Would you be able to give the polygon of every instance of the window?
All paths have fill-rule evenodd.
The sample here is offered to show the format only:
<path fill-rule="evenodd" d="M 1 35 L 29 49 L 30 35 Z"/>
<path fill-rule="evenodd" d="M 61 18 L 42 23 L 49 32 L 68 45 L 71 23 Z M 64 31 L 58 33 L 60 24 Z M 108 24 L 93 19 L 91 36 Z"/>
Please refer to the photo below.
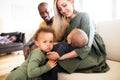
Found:
<path fill-rule="evenodd" d="M 83 11 L 87 12 L 91 15 L 89 16 L 93 16 L 91 17 L 93 18 L 95 22 L 106 20 L 119 19 L 120 19 L 120 11 L 118 10 L 120 6 L 120 0 L 79 0 L 80 4 L 78 5 L 82 5 L 79 7 L 81 7 Z"/>
<path fill-rule="evenodd" d="M 120 0 L 116 0 L 116 18 L 119 19 L 120 19 L 120 8 L 119 10 L 120 6 Z"/>

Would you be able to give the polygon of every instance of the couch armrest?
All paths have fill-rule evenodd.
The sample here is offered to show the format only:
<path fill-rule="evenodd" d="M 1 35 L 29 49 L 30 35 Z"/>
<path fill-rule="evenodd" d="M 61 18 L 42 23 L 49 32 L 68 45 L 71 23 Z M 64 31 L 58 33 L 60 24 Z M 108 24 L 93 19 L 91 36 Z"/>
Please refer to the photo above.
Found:
<path fill-rule="evenodd" d="M 23 33 L 21 32 L 18 37 L 19 37 L 20 43 L 21 41 L 24 45 L 26 42 L 25 37 L 25 33 Z"/>
<path fill-rule="evenodd" d="M 112 20 L 110 21 L 106 21 L 100 22 L 96 24 L 96 28 L 97 32 L 101 35 L 105 43 L 107 52 L 107 59 L 118 61 L 120 61 L 120 34 L 119 36 L 120 32 L 119 29 L 120 31 L 120 20 Z"/>

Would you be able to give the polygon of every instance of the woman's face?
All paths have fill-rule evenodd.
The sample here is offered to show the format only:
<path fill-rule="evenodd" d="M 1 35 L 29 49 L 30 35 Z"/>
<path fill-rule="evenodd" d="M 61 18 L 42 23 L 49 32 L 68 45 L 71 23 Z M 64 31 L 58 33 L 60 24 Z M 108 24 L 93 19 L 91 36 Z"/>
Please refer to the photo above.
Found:
<path fill-rule="evenodd" d="M 72 0 L 58 0 L 57 2 L 57 6 L 59 10 L 59 11 L 64 17 L 71 18 L 73 14 L 73 4 Z"/>

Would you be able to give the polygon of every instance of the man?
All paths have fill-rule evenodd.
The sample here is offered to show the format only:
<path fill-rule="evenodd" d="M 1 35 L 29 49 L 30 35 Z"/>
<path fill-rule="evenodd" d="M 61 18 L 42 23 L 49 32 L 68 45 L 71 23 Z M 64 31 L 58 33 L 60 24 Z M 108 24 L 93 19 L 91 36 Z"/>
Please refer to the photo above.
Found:
<path fill-rule="evenodd" d="M 45 25 L 52 26 L 53 28 L 52 21 L 53 23 L 53 18 L 52 11 L 48 5 L 48 3 L 44 2 L 40 3 L 38 6 L 38 10 L 40 15 L 44 21 L 42 22 L 41 22 L 40 26 L 47 26 Z"/>
<path fill-rule="evenodd" d="M 53 23 L 52 25 L 53 21 L 53 17 L 51 11 L 52 11 L 48 5 L 49 4 L 45 2 L 41 2 L 38 6 L 38 10 L 41 17 L 44 21 L 40 23 L 39 28 L 42 26 L 48 26 L 52 28 L 53 28 Z M 36 48 L 35 44 L 34 43 L 34 34 L 24 47 L 24 57 L 27 58 L 30 51 Z"/>

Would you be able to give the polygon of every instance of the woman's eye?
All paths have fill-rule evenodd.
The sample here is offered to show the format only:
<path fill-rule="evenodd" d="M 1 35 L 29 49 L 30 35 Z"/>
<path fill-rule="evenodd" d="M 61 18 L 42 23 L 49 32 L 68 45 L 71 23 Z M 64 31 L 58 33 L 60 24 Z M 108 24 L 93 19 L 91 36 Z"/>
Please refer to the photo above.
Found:
<path fill-rule="evenodd" d="M 66 7 L 67 5 L 68 4 L 63 4 L 62 7 Z M 61 9 L 63 8 L 59 8 L 59 11 L 63 10 Z"/>
<path fill-rule="evenodd" d="M 60 11 L 63 9 L 59 8 L 59 12 Z"/>
<path fill-rule="evenodd" d="M 63 4 L 63 7 L 66 7 L 67 4 Z"/>

